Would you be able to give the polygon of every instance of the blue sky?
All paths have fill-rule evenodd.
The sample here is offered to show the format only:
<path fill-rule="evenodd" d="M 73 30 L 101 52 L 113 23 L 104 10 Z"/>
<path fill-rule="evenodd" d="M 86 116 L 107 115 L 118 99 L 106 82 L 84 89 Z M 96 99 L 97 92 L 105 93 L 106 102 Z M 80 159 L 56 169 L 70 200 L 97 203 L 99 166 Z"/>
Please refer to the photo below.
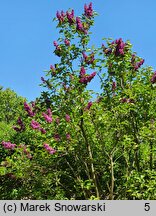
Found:
<path fill-rule="evenodd" d="M 53 54 L 53 41 L 57 39 L 58 34 L 55 28 L 55 23 L 51 21 L 55 15 L 57 10 L 62 10 L 66 11 L 69 8 L 74 8 L 77 15 L 79 15 L 83 10 L 84 3 L 88 3 L 91 1 L 83 0 L 76 1 L 70 0 L 28 0 L 24 1 L 18 0 L 1 0 L 0 3 L 0 84 L 5 88 L 10 88 L 15 91 L 18 95 L 25 97 L 29 100 L 33 100 L 40 95 L 41 87 L 39 87 L 40 82 L 40 77 L 44 75 L 43 70 L 49 69 L 50 64 L 55 64 L 56 58 Z M 156 39 L 155 41 L 156 29 L 154 26 L 156 19 L 156 1 L 154 0 L 102 0 L 93 0 L 93 7 L 99 14 L 95 21 L 95 27 L 93 27 L 94 40 L 91 42 L 94 44 L 102 43 L 102 37 L 111 37 L 115 39 L 121 37 L 125 40 L 130 40 L 133 45 L 133 51 L 137 52 L 139 56 L 145 59 L 145 65 L 151 66 L 156 70 L 156 62 L 155 58 L 156 46 Z M 96 83 L 93 81 L 93 89 L 97 88 Z"/>

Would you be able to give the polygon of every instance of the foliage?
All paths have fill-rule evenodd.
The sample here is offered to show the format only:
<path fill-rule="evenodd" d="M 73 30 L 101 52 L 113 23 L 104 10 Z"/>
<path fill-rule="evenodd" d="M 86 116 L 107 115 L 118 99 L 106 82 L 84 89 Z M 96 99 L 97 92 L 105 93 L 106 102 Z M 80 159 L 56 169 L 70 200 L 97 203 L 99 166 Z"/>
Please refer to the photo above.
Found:
<path fill-rule="evenodd" d="M 92 8 L 92 3 L 84 6 L 84 13 L 76 18 L 74 10 L 57 12 L 55 19 L 60 37 L 54 43 L 54 53 L 60 60 L 46 71 L 46 79 L 41 77 L 42 85 L 47 88 L 31 105 L 25 102 L 23 107 L 25 111 L 14 126 L 15 134 L 9 142 L 2 142 L 5 158 L 1 163 L 0 171 L 1 177 L 1 199 L 123 199 L 155 199 L 155 185 L 154 181 L 156 161 L 155 154 L 156 146 L 155 121 L 156 115 L 154 109 L 156 104 L 155 95 L 156 72 L 150 67 L 142 67 L 144 60 L 136 55 L 132 50 L 132 44 L 128 41 L 124 42 L 121 38 L 116 40 L 108 39 L 99 47 L 92 46 L 90 39 L 90 30 L 94 23 L 94 19 L 97 14 Z M 101 93 L 88 90 L 88 85 L 93 79 L 100 83 Z"/>

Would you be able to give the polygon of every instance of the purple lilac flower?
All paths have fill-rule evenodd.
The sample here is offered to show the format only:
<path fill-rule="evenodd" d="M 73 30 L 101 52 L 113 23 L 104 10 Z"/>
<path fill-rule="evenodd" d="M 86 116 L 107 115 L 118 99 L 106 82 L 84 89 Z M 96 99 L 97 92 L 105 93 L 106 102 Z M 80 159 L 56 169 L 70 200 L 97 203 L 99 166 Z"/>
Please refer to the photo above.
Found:
<path fill-rule="evenodd" d="M 41 81 L 44 83 L 47 81 L 43 78 L 45 77 L 41 77 Z"/>
<path fill-rule="evenodd" d="M 126 44 L 123 42 L 122 38 L 120 38 L 115 41 L 116 47 L 115 54 L 116 56 L 123 55 L 124 55 L 124 48 Z"/>
<path fill-rule="evenodd" d="M 43 135 L 44 133 L 45 135 L 46 131 L 44 128 L 39 128 L 39 129 Z"/>
<path fill-rule="evenodd" d="M 85 69 L 83 68 L 85 67 L 81 67 L 80 73 L 80 77 L 83 77 L 86 73 Z"/>
<path fill-rule="evenodd" d="M 65 116 L 65 118 L 66 122 L 70 122 L 70 117 L 67 113 Z"/>
<path fill-rule="evenodd" d="M 93 14 L 92 3 L 91 3 L 87 6 L 85 3 L 84 8 L 85 16 L 87 16 L 89 18 L 93 16 Z"/>
<path fill-rule="evenodd" d="M 88 77 L 88 82 L 89 82 L 93 79 L 96 74 L 96 72 L 91 73 Z"/>
<path fill-rule="evenodd" d="M 112 90 L 113 92 L 116 88 L 116 82 L 114 80 L 112 83 Z"/>
<path fill-rule="evenodd" d="M 66 13 L 68 21 L 70 25 L 74 23 L 75 22 L 74 17 L 74 10 L 70 11 L 72 12 L 67 11 Z"/>
<path fill-rule="evenodd" d="M 137 64 L 133 64 L 134 70 L 138 70 L 143 64 L 145 60 L 143 59 L 141 60 L 140 61 L 140 62 L 135 63 Z"/>
<path fill-rule="evenodd" d="M 54 134 L 54 138 L 56 141 L 60 141 L 60 135 L 58 134 Z"/>
<path fill-rule="evenodd" d="M 85 53 L 84 51 L 82 54 L 85 62 L 89 65 L 90 64 L 92 64 L 95 59 L 94 58 L 94 53 L 93 53 L 88 57 Z"/>
<path fill-rule="evenodd" d="M 156 83 L 156 71 L 155 71 L 150 81 L 152 82 L 150 83 L 154 83 L 152 84 Z"/>
<path fill-rule="evenodd" d="M 69 133 L 66 134 L 66 139 L 69 140 L 71 139 L 71 137 Z"/>
<path fill-rule="evenodd" d="M 52 112 L 50 108 L 47 109 L 47 114 L 51 117 L 52 116 Z"/>
<path fill-rule="evenodd" d="M 136 56 L 135 54 L 132 54 L 131 61 L 132 64 L 134 64 Z"/>
<path fill-rule="evenodd" d="M 86 73 L 84 67 L 81 67 L 80 73 L 80 77 L 79 75 L 80 78 L 79 82 L 85 84 L 86 84 L 92 80 L 96 74 L 96 72 L 94 72 L 90 75 L 86 75 Z"/>
<path fill-rule="evenodd" d="M 67 39 L 65 39 L 64 42 L 66 46 L 70 46 L 70 41 Z"/>
<path fill-rule="evenodd" d="M 13 129 L 17 132 L 21 132 L 21 129 L 20 128 L 16 126 L 12 126 Z"/>
<path fill-rule="evenodd" d="M 77 27 L 76 26 L 77 30 L 85 32 L 84 31 L 84 29 L 80 18 L 78 17 L 76 17 L 76 21 Z"/>
<path fill-rule="evenodd" d="M 85 110 L 89 110 L 93 103 L 91 101 L 89 102 L 88 102 L 87 106 L 83 109 Z"/>
<path fill-rule="evenodd" d="M 2 141 L 2 144 L 5 149 L 9 149 L 13 150 L 16 146 L 16 144 L 11 144 L 13 143 L 9 142 Z"/>
<path fill-rule="evenodd" d="M 44 145 L 43 145 L 45 149 L 50 153 L 48 154 L 52 154 L 56 153 L 56 150 L 53 148 L 49 146 L 50 145 L 45 143 Z"/>
<path fill-rule="evenodd" d="M 21 118 L 19 117 L 17 121 L 17 124 L 21 127 L 14 126 L 12 127 L 15 131 L 20 132 L 24 130 L 25 128 L 25 126 Z"/>
<path fill-rule="evenodd" d="M 61 13 L 58 11 L 57 10 L 56 16 L 58 19 L 60 23 L 64 22 L 65 14 L 62 10 Z"/>
<path fill-rule="evenodd" d="M 50 69 L 52 73 L 52 75 L 56 75 L 56 70 L 54 66 L 52 65 L 50 65 Z"/>
<path fill-rule="evenodd" d="M 79 81 L 81 83 L 86 84 L 92 80 L 96 74 L 96 72 L 94 72 L 90 75 L 88 75 L 84 77 L 81 77 Z"/>
<path fill-rule="evenodd" d="M 34 129 L 40 129 L 40 124 L 37 122 L 33 120 L 31 122 L 31 127 Z"/>
<path fill-rule="evenodd" d="M 51 123 L 52 121 L 52 117 L 51 117 L 45 113 L 42 113 L 42 115 L 46 121 L 46 122 Z"/>
<path fill-rule="evenodd" d="M 85 61 L 86 61 L 88 57 L 85 53 L 86 52 L 82 52 L 82 53 L 84 60 Z"/>
<path fill-rule="evenodd" d="M 30 106 L 25 102 L 24 103 L 24 108 L 27 112 L 30 117 L 33 117 L 34 115 L 34 114 Z"/>

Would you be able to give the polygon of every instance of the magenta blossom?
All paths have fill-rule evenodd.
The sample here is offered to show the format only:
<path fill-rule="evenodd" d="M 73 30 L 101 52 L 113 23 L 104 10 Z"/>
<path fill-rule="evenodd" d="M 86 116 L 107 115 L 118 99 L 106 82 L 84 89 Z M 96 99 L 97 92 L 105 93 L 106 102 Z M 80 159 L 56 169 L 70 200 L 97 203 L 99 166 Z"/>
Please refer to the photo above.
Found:
<path fill-rule="evenodd" d="M 65 14 L 62 10 L 61 13 L 58 11 L 57 10 L 56 16 L 60 23 L 64 22 Z"/>
<path fill-rule="evenodd" d="M 41 77 L 41 81 L 44 83 L 46 83 L 46 79 L 45 81 L 44 77 Z"/>
<path fill-rule="evenodd" d="M 44 133 L 45 135 L 46 131 L 44 128 L 39 128 L 39 129 L 43 135 Z"/>
<path fill-rule="evenodd" d="M 70 41 L 67 39 L 65 39 L 64 42 L 66 46 L 70 46 Z"/>
<path fill-rule="evenodd" d="M 151 81 L 152 84 L 156 83 L 156 71 L 155 71 L 150 81 Z"/>
<path fill-rule="evenodd" d="M 96 74 L 96 72 L 94 72 L 90 75 L 86 75 L 86 71 L 85 71 L 84 67 L 81 67 L 80 73 L 80 77 L 79 75 L 80 79 L 79 82 L 85 84 L 86 84 L 92 80 Z"/>
<path fill-rule="evenodd" d="M 124 48 L 126 44 L 123 42 L 122 38 L 117 39 L 114 43 L 116 44 L 115 56 L 116 55 L 117 56 L 124 55 Z"/>
<path fill-rule="evenodd" d="M 76 17 L 77 30 L 82 31 L 83 31 L 83 26 L 80 18 L 78 17 Z"/>
<path fill-rule="evenodd" d="M 51 123 L 52 121 L 52 117 L 46 114 L 47 113 L 42 113 L 42 115 L 46 121 L 46 122 Z"/>
<path fill-rule="evenodd" d="M 19 117 L 17 121 L 17 124 L 21 127 L 13 126 L 13 129 L 18 132 L 20 132 L 24 130 L 25 128 L 25 126 L 21 118 Z"/>
<path fill-rule="evenodd" d="M 87 30 L 85 29 L 84 28 L 80 18 L 78 17 L 76 17 L 76 28 L 77 30 L 82 32 L 86 34 L 87 34 Z"/>
<path fill-rule="evenodd" d="M 50 108 L 47 109 L 47 114 L 51 117 L 52 116 L 52 112 Z"/>
<path fill-rule="evenodd" d="M 24 108 L 27 112 L 30 117 L 33 117 L 34 115 L 34 114 L 30 106 L 25 102 L 24 103 Z"/>
<path fill-rule="evenodd" d="M 31 127 L 34 129 L 40 129 L 40 124 L 37 122 L 33 120 L 31 122 Z"/>
<path fill-rule="evenodd" d="M 91 73 L 88 77 L 88 82 L 89 82 L 95 77 L 96 73 L 97 72 L 95 72 Z"/>
<path fill-rule="evenodd" d="M 87 56 L 84 52 L 82 53 L 84 60 L 88 65 L 93 63 L 95 59 L 94 57 L 94 53 L 93 53 L 89 56 Z"/>
<path fill-rule="evenodd" d="M 53 148 L 49 146 L 50 145 L 45 143 L 44 145 L 43 145 L 45 149 L 50 153 L 48 154 L 52 154 L 56 153 L 56 150 Z"/>
<path fill-rule="evenodd" d="M 89 110 L 93 103 L 91 101 L 89 102 L 88 102 L 87 106 L 83 109 L 85 110 Z"/>
<path fill-rule="evenodd" d="M 112 83 L 112 90 L 113 92 L 116 88 L 116 82 L 114 80 Z"/>
<path fill-rule="evenodd" d="M 71 137 L 69 133 L 66 134 L 66 139 L 69 140 L 71 139 Z"/>
<path fill-rule="evenodd" d="M 80 77 L 84 77 L 84 76 L 86 73 L 85 69 L 83 68 L 85 67 L 81 67 L 80 73 Z"/>
<path fill-rule="evenodd" d="M 13 143 L 9 142 L 2 141 L 2 144 L 5 149 L 9 149 L 13 150 L 16 146 L 16 144 L 11 144 Z"/>
<path fill-rule="evenodd" d="M 65 116 L 65 120 L 68 122 L 70 122 L 70 117 L 67 113 Z"/>
<path fill-rule="evenodd" d="M 60 135 L 58 134 L 54 134 L 54 138 L 56 141 L 60 141 Z"/>
<path fill-rule="evenodd" d="M 70 11 L 72 12 L 67 11 L 66 14 L 68 21 L 70 25 L 74 23 L 75 22 L 74 17 L 74 10 Z"/>
<path fill-rule="evenodd" d="M 134 70 L 138 70 L 143 64 L 145 60 L 143 59 L 141 60 L 139 61 L 141 62 L 138 62 L 134 64 L 135 63 L 132 64 L 134 68 Z"/>
<path fill-rule="evenodd" d="M 84 8 L 85 16 L 87 16 L 89 18 L 93 16 L 93 14 L 92 3 L 91 3 L 87 6 L 85 3 Z"/>
<path fill-rule="evenodd" d="M 50 69 L 52 73 L 52 75 L 56 76 L 54 75 L 56 75 L 56 70 L 54 66 L 52 65 L 50 65 Z"/>

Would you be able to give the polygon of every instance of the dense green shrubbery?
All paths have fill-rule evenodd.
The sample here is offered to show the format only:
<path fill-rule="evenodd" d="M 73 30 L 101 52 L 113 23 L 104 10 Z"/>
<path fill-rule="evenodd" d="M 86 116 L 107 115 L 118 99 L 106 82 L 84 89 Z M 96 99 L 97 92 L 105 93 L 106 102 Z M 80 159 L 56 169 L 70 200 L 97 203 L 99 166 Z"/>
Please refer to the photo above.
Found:
<path fill-rule="evenodd" d="M 90 29 L 94 22 L 94 18 L 96 14 L 92 9 L 92 3 L 89 6 L 85 5 L 84 12 L 81 17 L 75 17 L 74 10 L 65 12 L 57 12 L 57 19 L 60 37 L 54 44 L 55 48 L 54 53 L 60 58 L 60 62 L 54 65 L 51 65 L 49 71 L 46 72 L 47 79 L 42 77 L 42 85 L 48 88 L 34 103 L 30 104 L 24 103 L 24 112 L 18 120 L 18 126 L 14 125 L 15 135 L 11 137 L 11 144 L 6 139 L 2 142 L 4 158 L 1 164 L 0 170 L 1 178 L 1 199 L 155 199 L 155 183 L 154 183 L 156 163 L 155 152 L 156 148 L 155 123 L 156 114 L 154 109 L 156 105 L 155 96 L 155 90 L 156 76 L 151 67 L 140 68 L 145 61 L 132 52 L 132 47 L 129 41 L 124 42 L 121 38 L 117 40 L 106 39 L 104 44 L 100 47 L 96 48 L 90 45 Z M 91 91 L 86 89 L 88 85 L 93 79 L 101 84 L 101 93 Z"/>

